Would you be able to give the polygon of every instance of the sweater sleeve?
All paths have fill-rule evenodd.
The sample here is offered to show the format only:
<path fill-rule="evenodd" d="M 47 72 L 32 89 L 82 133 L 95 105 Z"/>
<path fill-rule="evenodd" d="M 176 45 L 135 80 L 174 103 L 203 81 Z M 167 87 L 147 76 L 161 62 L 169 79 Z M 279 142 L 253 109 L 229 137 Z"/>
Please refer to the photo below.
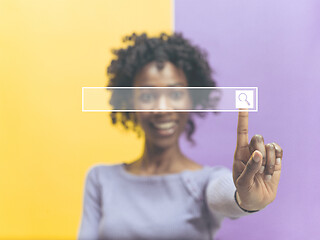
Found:
<path fill-rule="evenodd" d="M 239 207 L 235 201 L 234 196 L 236 188 L 233 181 L 232 172 L 228 169 L 224 167 L 219 168 L 219 169 L 212 172 L 206 189 L 206 199 L 209 209 L 214 215 L 218 215 L 223 218 L 223 217 L 227 217 L 233 219 L 234 219 L 251 214 L 244 211 Z"/>
<path fill-rule="evenodd" d="M 98 182 L 97 173 L 97 166 L 93 166 L 87 173 L 85 183 L 84 193 L 83 200 L 83 204 L 82 217 L 79 230 L 78 231 L 78 240 L 86 240 L 90 239 L 91 240 L 98 239 L 98 231 L 99 223 L 101 216 L 101 206 L 100 187 Z"/>

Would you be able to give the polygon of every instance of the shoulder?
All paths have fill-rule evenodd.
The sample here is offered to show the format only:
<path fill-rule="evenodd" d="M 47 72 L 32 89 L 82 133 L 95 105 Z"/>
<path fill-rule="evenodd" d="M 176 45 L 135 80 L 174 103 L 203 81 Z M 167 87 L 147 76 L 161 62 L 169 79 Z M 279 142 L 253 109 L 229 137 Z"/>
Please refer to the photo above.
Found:
<path fill-rule="evenodd" d="M 104 178 L 113 178 L 111 177 L 115 175 L 115 170 L 119 169 L 121 165 L 122 164 L 104 164 L 101 163 L 93 165 L 87 170 L 86 175 L 87 182 L 89 180 L 99 183 Z"/>
<path fill-rule="evenodd" d="M 106 171 L 112 171 L 112 170 L 121 166 L 121 164 L 110 164 L 99 163 L 92 165 L 88 170 L 87 172 L 88 174 L 92 172 L 97 173 L 97 172 Z"/>

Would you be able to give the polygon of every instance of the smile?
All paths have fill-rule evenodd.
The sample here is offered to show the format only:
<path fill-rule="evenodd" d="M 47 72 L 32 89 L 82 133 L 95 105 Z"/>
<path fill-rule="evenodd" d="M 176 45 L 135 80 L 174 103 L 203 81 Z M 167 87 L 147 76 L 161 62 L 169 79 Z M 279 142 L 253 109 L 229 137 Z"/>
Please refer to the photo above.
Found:
<path fill-rule="evenodd" d="M 176 129 L 177 125 L 177 123 L 173 121 L 169 122 L 161 123 L 153 123 L 151 124 L 152 126 L 156 131 L 158 135 L 165 136 L 169 136 L 173 135 Z"/>

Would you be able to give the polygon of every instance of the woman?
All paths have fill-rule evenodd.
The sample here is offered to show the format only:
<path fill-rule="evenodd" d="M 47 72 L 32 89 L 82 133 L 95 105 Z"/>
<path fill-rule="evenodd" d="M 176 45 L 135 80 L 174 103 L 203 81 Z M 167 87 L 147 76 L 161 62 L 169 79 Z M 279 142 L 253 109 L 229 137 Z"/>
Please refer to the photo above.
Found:
<path fill-rule="evenodd" d="M 184 131 L 191 142 L 195 127 L 190 112 L 141 112 L 111 113 L 113 124 L 121 123 L 127 129 L 133 128 L 138 134 L 145 133 L 145 145 L 143 155 L 131 164 L 95 165 L 87 173 L 84 195 L 84 204 L 81 224 L 78 235 L 78 239 L 194 239 L 212 239 L 219 228 L 224 217 L 236 218 L 250 214 L 264 208 L 275 199 L 281 171 L 282 148 L 276 143 L 264 144 L 263 136 L 255 135 L 248 144 L 248 112 L 239 112 L 237 135 L 237 144 L 234 157 L 233 172 L 223 167 L 202 166 L 183 154 L 179 145 L 179 138 Z M 217 86 L 211 76 L 212 72 L 206 58 L 206 54 L 179 34 L 168 35 L 162 34 L 157 38 L 150 38 L 146 34 L 138 35 L 134 34 L 125 38 L 123 41 L 133 43 L 126 48 L 113 51 L 117 58 L 111 62 L 108 71 L 110 78 L 109 87 L 146 87 L 198 86 L 211 87 Z M 118 99 L 118 95 L 114 92 L 111 99 L 111 104 L 130 105 L 130 101 Z M 145 94 L 140 96 L 134 95 L 134 105 L 139 105 L 139 101 L 148 102 L 152 96 Z M 204 95 L 195 103 L 203 107 L 207 104 L 208 95 Z M 166 103 L 157 105 L 160 109 L 168 107 Z M 174 95 L 175 100 L 182 96 Z"/>

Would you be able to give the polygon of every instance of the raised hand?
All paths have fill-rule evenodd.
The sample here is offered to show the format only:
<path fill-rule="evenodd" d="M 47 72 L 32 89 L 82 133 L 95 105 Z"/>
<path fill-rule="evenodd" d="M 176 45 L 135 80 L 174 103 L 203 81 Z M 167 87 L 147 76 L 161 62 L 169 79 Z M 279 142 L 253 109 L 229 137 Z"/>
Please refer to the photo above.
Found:
<path fill-rule="evenodd" d="M 265 145 L 263 137 L 260 135 L 253 136 L 249 145 L 248 140 L 248 111 L 244 112 L 239 112 L 238 118 L 237 137 L 237 143 L 234 156 L 233 171 L 233 178 L 237 191 L 237 200 L 241 208 L 251 211 L 259 210 L 265 207 L 275 199 L 280 178 L 282 156 L 283 152 L 281 147 L 276 143 L 269 143 Z"/>

